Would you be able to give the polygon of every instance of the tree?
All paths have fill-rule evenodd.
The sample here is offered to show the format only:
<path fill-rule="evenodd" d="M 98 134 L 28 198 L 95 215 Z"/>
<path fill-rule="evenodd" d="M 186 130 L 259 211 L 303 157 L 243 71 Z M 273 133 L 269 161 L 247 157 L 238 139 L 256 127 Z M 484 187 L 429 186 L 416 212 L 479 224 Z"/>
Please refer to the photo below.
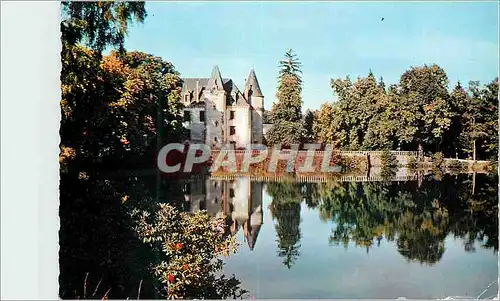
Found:
<path fill-rule="evenodd" d="M 341 111 L 339 107 L 335 102 L 335 104 L 325 103 L 321 107 L 318 113 L 313 126 L 314 131 L 314 135 L 318 142 L 333 144 L 336 144 L 336 146 L 347 145 L 347 125 L 342 117 Z"/>
<path fill-rule="evenodd" d="M 271 112 L 273 125 L 268 134 L 268 142 L 275 144 L 281 143 L 286 145 L 300 143 L 302 138 L 302 115 L 301 111 L 302 103 L 301 93 L 302 89 L 302 81 L 300 68 L 301 63 L 291 49 L 285 53 L 285 58 L 279 62 L 278 90 L 276 95 L 278 101 L 274 104 Z"/>
<path fill-rule="evenodd" d="M 138 52 L 125 53 L 120 55 L 114 52 L 102 58 L 95 52 L 76 44 L 63 53 L 63 69 L 61 73 L 62 95 L 61 145 L 75 150 L 77 159 L 89 168 L 93 164 L 111 160 L 124 168 L 123 164 L 139 163 L 143 162 L 146 154 L 152 156 L 154 147 L 158 141 L 159 130 L 163 130 L 167 141 L 178 141 L 185 135 L 182 123 L 180 95 L 181 81 L 178 73 L 172 64 L 152 55 Z M 158 112 L 162 113 L 158 119 Z"/>
<path fill-rule="evenodd" d="M 301 91 L 302 79 L 301 75 L 302 73 L 301 68 L 300 70 L 302 64 L 299 60 L 297 56 L 292 49 L 286 50 L 285 57 L 279 63 L 280 70 L 279 71 L 279 80 L 289 76 L 293 77 L 298 84 L 299 91 Z"/>
<path fill-rule="evenodd" d="M 61 20 L 62 44 L 61 59 L 62 63 L 61 80 L 62 95 L 61 106 L 62 119 L 60 132 L 61 136 L 61 153 L 68 151 L 74 154 L 71 166 L 63 162 L 66 172 L 72 169 L 79 170 L 77 161 L 83 166 L 92 167 L 92 163 L 102 162 L 103 156 L 112 154 L 119 161 L 121 151 L 129 151 L 128 140 L 119 134 L 116 128 L 120 122 L 115 118 L 109 105 L 121 97 L 123 90 L 122 85 L 126 79 L 127 68 L 117 60 L 102 61 L 101 52 L 107 47 L 117 47 L 123 54 L 123 44 L 129 24 L 134 21 L 143 22 L 146 16 L 144 2 L 69 2 L 61 3 L 62 22 Z M 60 160 L 66 160 L 63 155 Z M 130 120 L 121 120 L 125 123 Z M 109 67 L 107 71 L 105 66 Z"/>
<path fill-rule="evenodd" d="M 83 43 L 100 54 L 108 46 L 119 49 L 123 53 L 123 46 L 129 25 L 133 21 L 142 23 L 145 19 L 147 15 L 144 2 L 99 1 L 95 2 L 68 1 L 61 3 L 62 17 L 61 26 L 62 38 L 63 44 L 67 43 L 71 45 Z"/>
<path fill-rule="evenodd" d="M 468 103 L 470 102 L 470 97 L 466 91 L 465 91 L 460 82 L 458 82 L 453 90 L 450 94 L 450 106 L 452 114 L 451 117 L 450 136 L 449 134 L 445 140 L 449 150 L 450 148 L 454 154 L 455 158 L 462 157 L 462 151 L 460 148 L 459 141 L 460 135 L 464 128 L 465 123 L 464 116 L 466 112 Z M 448 151 L 451 153 L 451 150 Z"/>
<path fill-rule="evenodd" d="M 273 219 L 276 219 L 276 229 L 278 248 L 278 256 L 283 258 L 283 265 L 290 269 L 300 255 L 299 250 L 301 246 L 300 244 L 301 234 L 300 227 L 301 219 L 300 215 L 302 199 L 301 186 L 297 183 L 269 183 L 267 189 L 269 194 L 273 200 L 270 208 Z"/>
<path fill-rule="evenodd" d="M 267 124 L 272 123 L 272 120 L 271 111 L 267 110 L 264 110 L 263 115 L 263 116 L 262 120 L 263 124 Z"/>
<path fill-rule="evenodd" d="M 414 116 L 409 123 L 402 125 L 413 129 L 413 139 L 406 147 L 413 148 L 422 143 L 428 148 L 435 151 L 439 149 L 444 137 L 450 126 L 451 122 L 451 117 L 450 110 L 447 105 L 449 96 L 447 91 L 448 79 L 444 70 L 435 64 L 429 66 L 425 65 L 421 67 L 413 67 L 408 70 L 401 76 L 399 84 L 399 95 L 404 99 L 405 104 L 412 103 L 410 113 Z"/>
<path fill-rule="evenodd" d="M 303 142 L 305 143 L 309 143 L 315 141 L 314 130 L 313 128 L 314 126 L 315 113 L 308 109 L 305 114 L 303 118 L 302 124 L 303 130 Z"/>
<path fill-rule="evenodd" d="M 348 76 L 344 79 L 332 79 L 331 86 L 334 92 L 338 97 L 338 101 L 335 103 L 334 116 L 331 121 L 325 120 L 325 115 L 320 116 L 326 126 L 327 130 L 332 132 L 332 134 L 325 133 L 326 129 L 320 135 L 324 138 L 331 136 L 336 135 L 341 148 L 352 150 L 366 149 L 370 149 L 378 143 L 369 139 L 375 138 L 378 135 L 372 132 L 367 136 L 370 126 L 370 121 L 380 115 L 383 111 L 385 103 L 385 90 L 383 86 L 377 83 L 376 79 L 370 69 L 368 76 L 363 78 L 359 78 L 353 83 Z M 323 109 L 328 110 L 325 106 Z"/>
<path fill-rule="evenodd" d="M 378 83 L 378 87 L 382 89 L 385 93 L 386 90 L 386 86 L 385 83 L 382 76 L 381 78 L 380 76 L 380 79 Z"/>
<path fill-rule="evenodd" d="M 126 128 L 129 135 L 134 138 L 138 145 L 148 145 L 157 143 L 151 139 L 161 134 L 163 141 L 159 143 L 181 141 L 185 136 L 185 130 L 182 125 L 183 117 L 183 107 L 180 94 L 182 85 L 179 74 L 171 63 L 152 55 L 135 51 L 126 53 L 121 56 L 122 63 L 128 71 L 123 87 L 124 92 L 114 107 L 122 114 L 129 114 L 130 118 L 122 117 L 125 122 L 128 118 L 131 122 L 126 124 Z M 159 111 L 162 120 L 155 125 L 152 120 L 156 120 Z M 118 54 L 114 53 L 108 58 L 113 59 L 119 59 Z M 162 133 L 157 127 L 161 127 Z"/>
<path fill-rule="evenodd" d="M 463 130 L 460 138 L 462 149 L 465 153 L 472 154 L 473 160 L 476 160 L 478 154 L 484 158 L 497 159 L 498 141 L 498 78 L 481 89 L 479 82 L 469 82 L 469 88 L 471 96 L 463 116 Z"/>

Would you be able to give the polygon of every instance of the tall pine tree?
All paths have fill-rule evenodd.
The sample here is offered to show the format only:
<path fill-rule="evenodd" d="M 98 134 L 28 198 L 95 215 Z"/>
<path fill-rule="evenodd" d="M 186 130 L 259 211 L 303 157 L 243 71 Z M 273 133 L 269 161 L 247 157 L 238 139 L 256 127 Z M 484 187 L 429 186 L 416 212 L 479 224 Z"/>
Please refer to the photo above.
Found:
<path fill-rule="evenodd" d="M 276 95 L 278 101 L 273 104 L 271 115 L 273 125 L 268 134 L 268 142 L 271 144 L 280 144 L 284 145 L 297 144 L 301 142 L 303 134 L 302 117 L 301 109 L 302 105 L 302 101 L 301 94 L 302 90 L 301 63 L 291 49 L 285 53 L 284 59 L 279 62 L 278 90 Z"/>

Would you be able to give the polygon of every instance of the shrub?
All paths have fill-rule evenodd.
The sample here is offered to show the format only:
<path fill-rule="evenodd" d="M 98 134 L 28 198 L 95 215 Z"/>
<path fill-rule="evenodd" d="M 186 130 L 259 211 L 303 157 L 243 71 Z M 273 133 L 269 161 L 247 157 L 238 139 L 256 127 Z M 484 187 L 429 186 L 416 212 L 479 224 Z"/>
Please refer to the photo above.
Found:
<path fill-rule="evenodd" d="M 233 276 L 229 279 L 220 274 L 223 267 L 221 256 L 228 256 L 236 251 L 237 245 L 231 236 L 226 233 L 225 218 L 211 219 L 204 211 L 193 214 L 184 213 L 167 204 L 161 204 L 159 210 L 154 216 L 150 216 L 148 212 L 140 212 L 136 210 L 131 214 L 137 218 L 135 229 L 142 240 L 162 252 L 162 261 L 153 268 L 154 275 L 165 285 L 159 292 L 170 299 L 212 299 L 241 298 L 248 292 L 239 288 L 240 282 Z"/>
<path fill-rule="evenodd" d="M 438 152 L 434 154 L 432 158 L 432 162 L 434 166 L 434 167 L 439 168 L 443 166 L 444 161 L 444 157 L 442 153 L 440 152 Z"/>
<path fill-rule="evenodd" d="M 407 160 L 407 167 L 411 169 L 416 169 L 418 166 L 418 161 L 416 157 L 414 156 L 409 156 Z"/>
<path fill-rule="evenodd" d="M 383 151 L 380 158 L 382 167 L 381 170 L 381 176 L 384 178 L 390 178 L 394 176 L 396 172 L 396 170 L 398 166 L 398 162 L 396 158 L 393 154 L 388 151 Z"/>
<path fill-rule="evenodd" d="M 453 171 L 459 171 L 463 170 L 465 166 L 458 160 L 450 160 L 447 164 L 447 168 Z"/>
<path fill-rule="evenodd" d="M 343 167 L 342 168 L 344 172 L 351 172 L 358 171 L 362 170 L 366 163 L 366 158 L 364 157 L 343 155 L 345 156 L 341 156 L 338 162 L 338 164 Z"/>
<path fill-rule="evenodd" d="M 491 173 L 497 173 L 498 169 L 498 163 L 497 161 L 493 161 L 491 162 L 487 165 L 487 166 L 486 170 Z"/>

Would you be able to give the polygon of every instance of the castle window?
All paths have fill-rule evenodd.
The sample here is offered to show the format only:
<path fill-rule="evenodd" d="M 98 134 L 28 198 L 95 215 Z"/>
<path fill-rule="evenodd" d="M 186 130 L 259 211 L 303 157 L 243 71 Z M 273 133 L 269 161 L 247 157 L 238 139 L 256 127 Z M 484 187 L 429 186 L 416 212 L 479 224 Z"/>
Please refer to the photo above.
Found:
<path fill-rule="evenodd" d="M 200 122 L 204 122 L 205 120 L 205 112 L 204 111 L 200 111 Z"/>
<path fill-rule="evenodd" d="M 230 118 L 228 119 L 233 120 L 235 117 L 235 111 L 230 111 Z"/>
<path fill-rule="evenodd" d="M 218 125 L 218 121 L 217 120 L 215 121 L 214 122 L 215 127 L 219 126 Z"/>
<path fill-rule="evenodd" d="M 230 126 L 230 135 L 234 135 L 236 133 L 235 126 Z"/>
<path fill-rule="evenodd" d="M 190 121 L 190 112 L 187 110 L 185 110 L 184 113 L 184 121 Z"/>
<path fill-rule="evenodd" d="M 218 142 L 218 138 L 216 137 L 214 137 L 214 142 Z"/>
<path fill-rule="evenodd" d="M 232 187 L 229 192 L 229 196 L 230 198 L 234 198 L 235 196 L 234 190 Z"/>

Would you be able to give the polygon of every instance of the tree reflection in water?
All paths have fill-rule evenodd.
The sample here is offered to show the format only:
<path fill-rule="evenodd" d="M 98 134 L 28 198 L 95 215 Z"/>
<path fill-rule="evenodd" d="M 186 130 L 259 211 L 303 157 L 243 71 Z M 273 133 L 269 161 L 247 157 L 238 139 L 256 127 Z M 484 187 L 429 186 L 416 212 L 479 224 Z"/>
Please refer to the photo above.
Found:
<path fill-rule="evenodd" d="M 300 245 L 301 234 L 300 230 L 302 193 L 300 185 L 296 183 L 287 182 L 283 183 L 268 183 L 267 190 L 268 194 L 273 198 L 270 208 L 272 216 L 276 221 L 276 229 L 278 248 L 278 257 L 284 257 L 283 264 L 290 269 L 300 255 L 299 251 Z"/>
<path fill-rule="evenodd" d="M 430 177 L 425 178 L 420 185 L 416 182 L 311 183 L 279 182 L 265 184 L 271 200 L 269 210 L 275 222 L 278 256 L 283 259 L 283 265 L 290 269 L 299 260 L 301 244 L 301 206 L 315 210 L 321 220 L 333 222 L 333 228 L 328 240 L 333 245 L 362 247 L 368 250 L 385 240 L 394 243 L 401 255 L 408 260 L 430 265 L 437 263 L 446 251 L 445 238 L 451 235 L 464 240 L 464 251 L 475 252 L 474 246 L 479 242 L 482 247 L 498 251 L 498 192 L 496 175 L 476 175 L 475 185 L 471 175 L 445 175 L 438 181 Z M 193 210 L 186 200 L 185 182 L 154 177 L 136 177 L 132 176 L 112 177 L 91 173 L 87 177 L 65 174 L 61 176 L 60 193 L 60 297 L 64 299 L 71 298 L 100 298 L 107 293 L 109 298 L 131 298 L 152 299 L 162 297 L 157 293 L 163 285 L 151 274 L 151 268 L 161 262 L 162 254 L 140 241 L 134 231 L 130 212 L 135 209 L 157 212 L 159 203 L 167 202 L 183 211 Z M 236 235 L 230 231 L 232 209 L 222 209 L 227 207 L 225 196 L 231 196 L 230 189 L 220 189 L 221 185 L 215 191 L 221 191 L 219 196 L 213 193 L 211 197 L 216 201 L 209 208 L 220 206 L 227 219 L 226 235 Z M 259 208 L 257 202 L 248 208 Z M 259 184 L 254 190 L 261 190 L 263 185 Z M 203 206 L 209 204 L 207 196 Z"/>
<path fill-rule="evenodd" d="M 442 257 L 445 251 L 445 238 L 450 234 L 464 240 L 464 250 L 468 252 L 474 251 L 474 244 L 478 242 L 484 247 L 498 251 L 498 212 L 497 175 L 476 175 L 476 186 L 473 193 L 471 175 L 461 175 L 455 176 L 443 175 L 441 181 L 436 181 L 432 176 L 425 179 L 420 186 L 415 182 L 389 182 L 329 183 L 308 184 L 298 183 L 268 183 L 267 189 L 272 200 L 271 213 L 276 220 L 276 232 L 280 257 L 285 257 L 284 263 L 289 269 L 300 255 L 298 251 L 300 239 L 300 203 L 304 200 L 307 206 L 318 210 L 319 217 L 325 221 L 331 221 L 335 224 L 329 240 L 332 245 L 342 245 L 347 248 L 351 245 L 367 248 L 367 253 L 374 244 L 379 245 L 383 239 L 395 242 L 399 253 L 409 261 L 415 261 L 429 265 L 437 263 Z"/>

